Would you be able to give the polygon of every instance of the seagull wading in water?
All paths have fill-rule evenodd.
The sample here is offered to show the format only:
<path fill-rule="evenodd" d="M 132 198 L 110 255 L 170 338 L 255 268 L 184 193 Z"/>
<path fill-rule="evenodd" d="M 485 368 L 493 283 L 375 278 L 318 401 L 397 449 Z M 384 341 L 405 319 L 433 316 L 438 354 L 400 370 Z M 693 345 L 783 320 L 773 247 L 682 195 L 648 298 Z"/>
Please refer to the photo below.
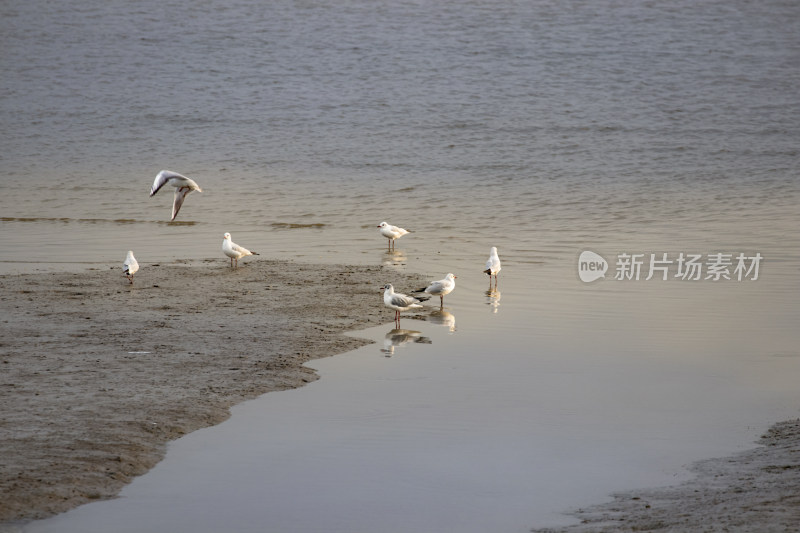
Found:
<path fill-rule="evenodd" d="M 155 195 L 166 183 L 176 188 L 174 196 L 171 221 L 174 221 L 187 195 L 192 191 L 203 192 L 195 181 L 180 174 L 167 170 L 162 170 L 157 174 L 150 191 L 150 196 Z"/>
<path fill-rule="evenodd" d="M 400 293 L 395 293 L 392 284 L 387 284 L 380 289 L 385 291 L 383 296 L 385 306 L 395 310 L 395 322 L 399 323 L 400 319 L 400 312 L 416 308 L 421 308 L 424 307 L 418 304 L 429 299 L 430 298 L 416 298 Z"/>
<path fill-rule="evenodd" d="M 377 227 L 379 228 L 379 233 L 388 239 L 389 239 L 389 248 L 394 250 L 394 241 L 399 238 L 408 233 L 411 233 L 407 230 L 396 226 L 389 225 L 386 221 L 382 221 Z"/>
<path fill-rule="evenodd" d="M 133 280 L 134 274 L 138 271 L 139 267 L 138 263 L 134 256 L 132 251 L 128 251 L 126 258 L 123 264 L 123 275 L 126 276 L 130 283 L 133 284 Z"/>
<path fill-rule="evenodd" d="M 424 292 L 433 296 L 438 295 L 440 296 L 440 306 L 443 306 L 443 296 L 448 294 L 454 290 L 455 286 L 455 279 L 458 277 L 451 273 L 448 273 L 444 279 L 431 282 L 428 287 L 423 288 L 410 292 L 415 293 L 419 293 Z"/>
<path fill-rule="evenodd" d="M 490 278 L 490 286 L 492 276 L 496 277 L 495 278 L 495 284 L 497 281 L 497 275 L 501 269 L 501 263 L 497 251 L 497 247 L 491 247 L 490 254 L 489 258 L 486 263 L 486 268 L 484 271 L 484 273 L 488 274 Z"/>
<path fill-rule="evenodd" d="M 231 238 L 231 234 L 226 232 L 224 236 L 222 247 L 223 253 L 231 259 L 231 267 L 234 267 L 234 260 L 235 262 L 235 267 L 238 267 L 238 259 L 245 256 L 256 255 L 260 255 L 257 253 L 249 250 L 239 245 L 232 242 Z"/>

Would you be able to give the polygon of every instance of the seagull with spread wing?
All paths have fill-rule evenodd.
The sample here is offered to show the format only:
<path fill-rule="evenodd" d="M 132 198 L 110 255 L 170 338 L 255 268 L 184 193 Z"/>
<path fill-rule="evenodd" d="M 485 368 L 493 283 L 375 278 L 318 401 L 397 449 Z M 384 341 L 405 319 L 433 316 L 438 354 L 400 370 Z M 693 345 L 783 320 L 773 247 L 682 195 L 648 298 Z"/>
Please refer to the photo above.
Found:
<path fill-rule="evenodd" d="M 169 185 L 175 188 L 171 221 L 174 221 L 186 197 L 190 192 L 195 191 L 202 192 L 202 189 L 191 179 L 178 173 L 167 170 L 162 170 L 157 174 L 150 191 L 150 197 L 154 195 L 165 185 Z"/>

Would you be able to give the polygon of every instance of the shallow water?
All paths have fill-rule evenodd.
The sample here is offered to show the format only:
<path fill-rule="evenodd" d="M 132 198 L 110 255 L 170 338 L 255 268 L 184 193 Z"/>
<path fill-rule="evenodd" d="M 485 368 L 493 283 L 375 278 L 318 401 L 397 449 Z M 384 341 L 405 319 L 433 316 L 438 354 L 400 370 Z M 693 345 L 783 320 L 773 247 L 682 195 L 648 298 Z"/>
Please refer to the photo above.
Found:
<path fill-rule="evenodd" d="M 119 500 L 96 503 L 27 527 L 26 532 L 71 531 L 217 531 L 233 524 L 241 531 L 448 531 L 527 531 L 530 527 L 568 523 L 564 510 L 605 500 L 610 491 L 674 483 L 687 478 L 686 466 L 692 461 L 748 448 L 771 421 L 796 415 L 800 365 L 788 315 L 792 297 L 760 281 L 758 290 L 701 286 L 674 289 L 668 296 L 655 284 L 619 291 L 611 280 L 595 289 L 547 285 L 558 273 L 543 275 L 532 290 L 523 290 L 528 281 L 510 272 L 491 297 L 483 293 L 482 278 L 461 284 L 447 299 L 444 311 L 431 311 L 426 320 L 402 319 L 400 331 L 389 324 L 356 333 L 377 341 L 356 351 L 311 363 L 323 378 L 299 390 L 268 394 L 234 408 L 231 420 L 175 441 L 163 463 L 124 489 Z"/>
<path fill-rule="evenodd" d="M 596 2 L 566 6 L 556 2 L 366 3 L 240 2 L 108 2 L 92 7 L 80 2 L 5 2 L 0 8 L 0 126 L 0 273 L 120 266 L 128 249 L 134 250 L 146 280 L 148 263 L 219 257 L 223 232 L 265 256 L 310 261 L 381 264 L 441 278 L 449 270 L 459 275 L 457 290 L 444 301 L 449 316 L 432 313 L 427 321 L 403 319 L 401 326 L 428 340 L 391 346 L 390 325 L 361 332 L 379 343 L 315 364 L 324 379 L 300 390 L 272 394 L 236 407 L 231 421 L 176 441 L 163 464 L 125 489 L 120 500 L 92 504 L 25 530 L 102 531 L 128 523 L 171 531 L 325 530 L 516 531 L 565 521 L 562 511 L 601 500 L 612 491 L 684 479 L 688 462 L 745 448 L 772 422 L 797 415 L 800 237 L 798 168 L 800 48 L 795 35 L 800 8 L 792 3 L 682 2 L 660 5 Z M 615 260 L 621 253 L 678 254 L 762 254 L 758 281 L 687 281 L 673 280 L 615 281 Z M 189 195 L 175 223 L 169 223 L 171 191 L 147 197 L 152 179 L 164 167 L 195 177 L 205 191 Z M 584 249 L 597 252 L 611 263 L 606 281 L 580 282 L 577 257 Z M 503 264 L 498 294 L 488 294 L 482 268 L 490 246 L 498 246 Z M 413 230 L 388 254 L 375 226 L 383 219 Z M 376 281 L 376 311 L 385 313 L 377 289 L 391 278 Z"/>

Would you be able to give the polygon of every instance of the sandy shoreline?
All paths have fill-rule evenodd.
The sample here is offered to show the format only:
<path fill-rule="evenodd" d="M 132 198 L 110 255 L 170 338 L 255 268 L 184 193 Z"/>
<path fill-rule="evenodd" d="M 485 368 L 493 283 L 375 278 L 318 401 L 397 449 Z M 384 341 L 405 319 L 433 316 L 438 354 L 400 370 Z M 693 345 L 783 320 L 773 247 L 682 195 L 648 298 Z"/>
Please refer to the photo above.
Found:
<path fill-rule="evenodd" d="M 612 501 L 584 509 L 579 509 L 571 514 L 582 522 L 572 527 L 536 529 L 535 533 L 585 533 L 646 531 L 665 532 L 724 532 L 785 533 L 798 531 L 800 520 L 800 419 L 776 423 L 761 437 L 758 447 L 732 456 L 705 460 L 694 464 L 691 469 L 697 477 L 677 486 L 617 493 Z"/>
<path fill-rule="evenodd" d="M 299 387 L 318 378 L 312 370 L 300 365 L 306 361 L 348 351 L 369 342 L 340 334 L 390 321 L 394 313 L 382 305 L 380 287 L 390 281 L 400 287 L 423 283 L 426 279 L 378 267 L 308 264 L 253 260 L 233 271 L 224 260 L 210 260 L 197 264 L 143 265 L 132 287 L 121 274 L 121 267 L 106 267 L 81 273 L 50 273 L 0 276 L 0 406 L 0 524 L 46 517 L 90 501 L 113 497 L 134 477 L 145 473 L 163 457 L 166 443 L 192 431 L 226 420 L 231 406 L 270 391 Z"/>
<path fill-rule="evenodd" d="M 388 322 L 393 313 L 381 305 L 379 287 L 390 280 L 401 288 L 427 281 L 420 276 L 403 274 L 380 267 L 329 265 L 254 260 L 234 271 L 221 259 L 186 264 L 143 265 L 134 286 L 128 285 L 119 268 L 109 266 L 80 273 L 46 273 L 0 276 L 0 406 L 0 531 L 12 531 L 19 522 L 46 517 L 94 500 L 112 498 L 136 476 L 145 473 L 162 458 L 168 442 L 197 429 L 226 420 L 231 406 L 266 392 L 298 387 L 318 377 L 302 362 L 347 351 L 369 342 L 339 333 Z M 800 419 L 774 425 L 754 450 L 693 465 L 697 477 L 679 486 L 617 494 L 611 502 L 573 512 L 582 523 L 572 527 L 534 531 L 574 533 L 614 531 L 794 531 L 800 515 Z"/>

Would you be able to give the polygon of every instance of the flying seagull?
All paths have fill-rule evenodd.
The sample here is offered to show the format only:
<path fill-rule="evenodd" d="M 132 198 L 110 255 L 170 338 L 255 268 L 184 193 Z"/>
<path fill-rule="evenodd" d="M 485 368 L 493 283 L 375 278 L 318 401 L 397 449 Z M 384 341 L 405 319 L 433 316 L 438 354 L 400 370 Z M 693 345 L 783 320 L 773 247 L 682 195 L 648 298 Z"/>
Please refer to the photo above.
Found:
<path fill-rule="evenodd" d="M 162 170 L 157 174 L 150 191 L 150 196 L 155 195 L 166 183 L 176 188 L 174 196 L 171 221 L 174 221 L 183 203 L 186 196 L 192 191 L 203 192 L 194 180 L 177 173 L 167 170 Z"/>

